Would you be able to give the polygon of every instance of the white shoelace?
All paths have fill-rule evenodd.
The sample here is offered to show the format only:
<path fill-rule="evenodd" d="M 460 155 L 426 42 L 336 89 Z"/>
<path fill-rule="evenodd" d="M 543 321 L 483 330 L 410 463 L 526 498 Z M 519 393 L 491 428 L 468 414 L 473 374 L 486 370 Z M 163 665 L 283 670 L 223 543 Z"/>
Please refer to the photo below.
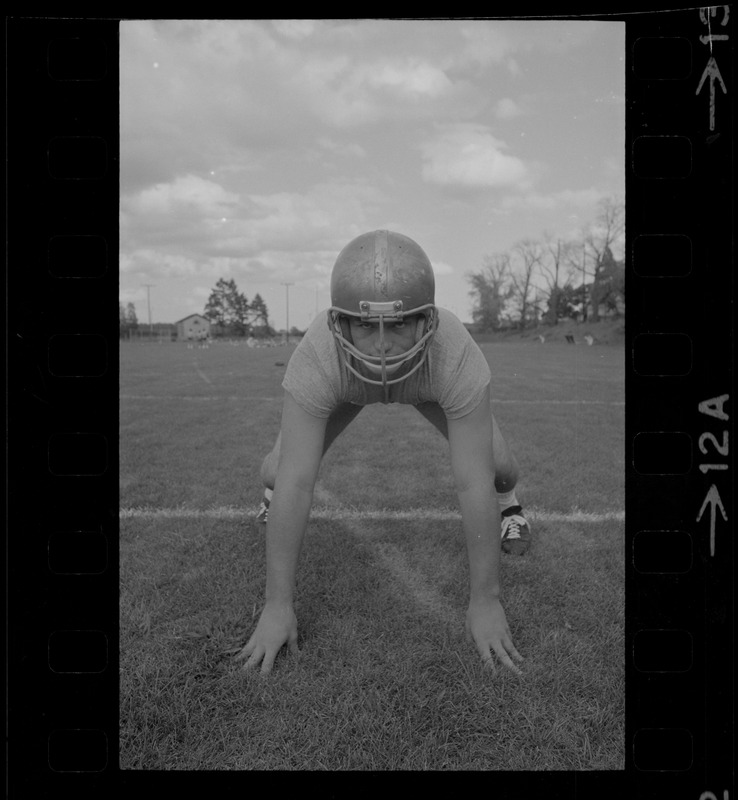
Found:
<path fill-rule="evenodd" d="M 521 538 L 520 533 L 521 527 L 527 523 L 524 518 L 518 515 L 512 515 L 507 517 L 502 517 L 502 526 L 501 530 L 502 534 L 502 538 L 513 539 L 517 539 Z"/>

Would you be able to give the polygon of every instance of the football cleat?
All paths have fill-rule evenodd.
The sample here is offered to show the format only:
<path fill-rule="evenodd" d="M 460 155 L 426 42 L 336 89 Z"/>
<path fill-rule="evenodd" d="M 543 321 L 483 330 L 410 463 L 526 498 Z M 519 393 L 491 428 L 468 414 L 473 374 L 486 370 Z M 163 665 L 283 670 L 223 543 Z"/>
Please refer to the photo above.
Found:
<path fill-rule="evenodd" d="M 529 550 L 531 539 L 531 532 L 527 521 L 522 514 L 522 507 L 517 505 L 507 508 L 502 512 L 501 529 L 501 545 L 503 552 L 515 555 L 523 555 Z"/>
<path fill-rule="evenodd" d="M 269 501 L 268 501 L 265 496 L 262 500 L 256 516 L 255 521 L 258 524 L 266 524 L 267 522 L 269 505 Z"/>

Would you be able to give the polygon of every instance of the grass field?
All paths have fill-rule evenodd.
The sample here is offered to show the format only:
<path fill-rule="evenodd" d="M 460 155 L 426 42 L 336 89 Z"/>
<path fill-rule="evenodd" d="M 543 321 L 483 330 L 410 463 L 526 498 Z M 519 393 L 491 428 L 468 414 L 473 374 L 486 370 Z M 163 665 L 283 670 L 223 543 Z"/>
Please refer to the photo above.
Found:
<path fill-rule="evenodd" d="M 301 655 L 280 655 L 270 676 L 242 671 L 232 655 L 248 638 L 260 612 L 264 586 L 264 535 L 251 522 L 260 498 L 259 465 L 279 429 L 282 376 L 292 348 L 252 349 L 220 342 L 205 350 L 188 350 L 184 345 L 126 344 L 121 346 L 120 427 L 120 764 L 122 769 L 157 770 L 323 769 L 328 770 L 622 770 L 624 761 L 624 423 L 623 348 L 525 342 L 481 345 L 493 371 L 492 394 L 496 416 L 522 467 L 518 494 L 532 523 L 534 545 L 527 557 L 502 557 L 503 600 L 516 646 L 525 657 L 522 676 L 484 669 L 462 630 L 468 595 L 466 558 L 445 440 L 411 407 L 366 407 L 324 458 L 300 567 L 297 594 Z"/>

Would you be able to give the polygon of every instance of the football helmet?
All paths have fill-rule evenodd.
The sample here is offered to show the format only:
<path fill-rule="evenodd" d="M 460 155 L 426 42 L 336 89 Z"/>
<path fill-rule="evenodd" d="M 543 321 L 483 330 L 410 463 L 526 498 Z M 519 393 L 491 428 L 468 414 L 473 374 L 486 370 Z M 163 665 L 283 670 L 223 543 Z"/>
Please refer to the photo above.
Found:
<path fill-rule="evenodd" d="M 426 254 L 418 244 L 407 236 L 386 230 L 379 230 L 360 235 L 346 245 L 337 257 L 331 276 L 331 305 L 328 316 L 329 326 L 338 345 L 338 351 L 347 369 L 363 382 L 384 387 L 387 403 L 389 386 L 401 382 L 417 371 L 426 360 L 431 341 L 437 326 L 437 312 L 434 299 L 435 283 L 432 266 Z M 386 320 L 399 321 L 405 317 L 421 315 L 413 346 L 404 353 L 391 356 L 385 355 L 384 330 Z M 368 322 L 377 322 L 379 327 L 379 356 L 373 356 L 361 352 L 353 345 L 348 317 Z M 399 377 L 389 380 L 388 368 L 402 365 L 415 359 L 415 363 Z M 357 369 L 362 364 L 371 372 L 382 374 L 380 380 L 373 379 Z"/>

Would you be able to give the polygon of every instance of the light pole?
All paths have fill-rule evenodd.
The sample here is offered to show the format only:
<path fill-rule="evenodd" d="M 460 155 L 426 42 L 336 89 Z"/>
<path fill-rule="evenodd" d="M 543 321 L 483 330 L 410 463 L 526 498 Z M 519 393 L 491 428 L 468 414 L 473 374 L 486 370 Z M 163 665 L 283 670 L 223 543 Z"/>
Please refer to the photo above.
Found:
<path fill-rule="evenodd" d="M 147 288 L 147 297 L 148 317 L 149 327 L 150 341 L 153 335 L 153 329 L 151 316 L 150 293 L 150 288 L 156 285 L 148 284 L 143 285 Z"/>
<path fill-rule="evenodd" d="M 286 290 L 286 341 L 289 342 L 290 329 L 289 324 L 289 286 L 293 285 L 293 283 L 283 282 L 282 285 L 284 285 Z"/>

